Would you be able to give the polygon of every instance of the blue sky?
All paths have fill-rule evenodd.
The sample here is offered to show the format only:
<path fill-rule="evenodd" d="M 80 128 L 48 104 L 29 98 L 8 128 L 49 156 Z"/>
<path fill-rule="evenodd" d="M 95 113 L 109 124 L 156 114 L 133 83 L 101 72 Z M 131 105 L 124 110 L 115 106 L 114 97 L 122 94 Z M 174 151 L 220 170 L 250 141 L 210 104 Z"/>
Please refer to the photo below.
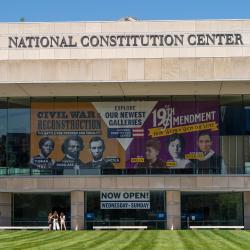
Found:
<path fill-rule="evenodd" d="M 0 22 L 14 22 L 19 21 L 21 17 L 24 17 L 26 21 L 30 22 L 43 21 L 82 21 L 117 20 L 125 16 L 133 16 L 143 20 L 154 20 L 158 19 L 162 20 L 185 19 L 250 19 L 250 0 L 1 0 L 0 17 Z"/>

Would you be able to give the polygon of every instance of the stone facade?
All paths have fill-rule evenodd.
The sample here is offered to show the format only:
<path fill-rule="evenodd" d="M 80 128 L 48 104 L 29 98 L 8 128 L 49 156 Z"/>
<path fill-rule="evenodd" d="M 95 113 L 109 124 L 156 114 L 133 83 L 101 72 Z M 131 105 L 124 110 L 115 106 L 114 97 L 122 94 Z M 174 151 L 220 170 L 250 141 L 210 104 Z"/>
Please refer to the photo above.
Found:
<path fill-rule="evenodd" d="M 218 21 L 147 21 L 125 22 L 85 22 L 63 23 L 0 23 L 0 97 L 74 96 L 104 96 L 141 96 L 176 95 L 211 95 L 250 94 L 250 20 L 238 20 Z M 84 191 L 103 190 L 166 190 L 166 196 L 168 215 L 167 228 L 180 229 L 180 191 L 230 192 L 234 191 L 245 192 L 244 199 L 245 228 L 250 228 L 250 195 L 250 176 L 228 176 L 62 176 L 16 176 L 0 177 L 0 225 L 11 225 L 11 192 L 71 192 L 72 229 L 82 229 L 84 224 Z M 238 33 L 242 35 L 243 44 L 204 46 L 192 46 L 188 45 L 167 47 L 133 47 L 97 48 L 8 48 L 8 37 L 30 36 L 71 35 L 77 38 L 83 35 L 134 34 L 158 33 L 190 35 L 188 34 Z"/>

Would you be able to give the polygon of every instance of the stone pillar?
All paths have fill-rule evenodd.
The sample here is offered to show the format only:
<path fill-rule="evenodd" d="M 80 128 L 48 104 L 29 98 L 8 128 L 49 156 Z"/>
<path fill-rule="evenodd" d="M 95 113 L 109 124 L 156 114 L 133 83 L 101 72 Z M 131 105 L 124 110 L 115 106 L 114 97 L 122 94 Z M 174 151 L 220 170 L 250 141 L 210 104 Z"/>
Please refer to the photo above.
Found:
<path fill-rule="evenodd" d="M 11 210 L 12 212 L 11 205 L 12 201 L 11 200 L 11 193 L 0 193 L 0 226 L 11 226 Z"/>
<path fill-rule="evenodd" d="M 245 229 L 250 229 L 250 191 L 246 191 L 248 192 L 244 192 L 244 225 Z"/>
<path fill-rule="evenodd" d="M 167 225 L 167 229 L 181 229 L 181 192 L 179 191 L 167 191 L 166 194 L 166 201 Z"/>
<path fill-rule="evenodd" d="M 85 205 L 84 198 L 84 191 L 72 191 L 71 194 L 71 229 L 74 230 L 79 230 L 84 229 L 84 218 L 85 208 L 84 210 Z"/>

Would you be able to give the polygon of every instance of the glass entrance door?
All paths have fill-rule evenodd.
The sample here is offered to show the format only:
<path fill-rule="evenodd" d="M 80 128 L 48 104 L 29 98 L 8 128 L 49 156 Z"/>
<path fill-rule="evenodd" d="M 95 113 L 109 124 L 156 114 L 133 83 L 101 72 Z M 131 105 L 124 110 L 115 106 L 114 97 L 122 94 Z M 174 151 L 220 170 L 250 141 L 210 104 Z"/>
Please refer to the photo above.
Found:
<path fill-rule="evenodd" d="M 181 196 L 181 208 L 182 224 L 182 228 L 189 228 L 190 225 L 197 225 L 230 226 L 243 226 L 243 193 L 239 193 L 235 192 L 231 193 L 218 193 L 188 192 L 184 192 Z"/>
<path fill-rule="evenodd" d="M 165 206 L 165 191 L 150 191 L 150 209 L 101 209 L 100 202 L 100 192 L 87 192 L 86 198 L 87 210 L 85 216 L 86 225 L 84 226 L 88 229 L 92 229 L 94 225 L 95 226 L 146 226 L 150 229 L 164 229 L 166 221 Z"/>
<path fill-rule="evenodd" d="M 12 226 L 47 226 L 48 222 L 48 213 L 51 212 L 57 211 L 60 216 L 61 211 L 66 215 L 67 227 L 70 228 L 70 193 L 52 193 L 54 194 L 42 193 L 44 194 L 38 193 L 27 194 L 21 193 L 14 193 L 12 199 Z"/>

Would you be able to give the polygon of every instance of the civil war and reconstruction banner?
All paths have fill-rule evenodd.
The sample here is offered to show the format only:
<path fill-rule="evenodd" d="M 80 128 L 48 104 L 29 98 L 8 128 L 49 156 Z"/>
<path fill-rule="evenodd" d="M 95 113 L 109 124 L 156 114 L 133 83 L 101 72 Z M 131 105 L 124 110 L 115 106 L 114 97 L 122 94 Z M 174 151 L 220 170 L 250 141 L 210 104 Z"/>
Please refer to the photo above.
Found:
<path fill-rule="evenodd" d="M 107 132 L 108 128 L 104 121 L 93 104 L 88 102 L 78 103 L 71 102 L 63 103 L 49 103 L 33 103 L 31 112 L 32 116 L 31 155 L 31 165 L 36 168 L 78 169 L 89 168 L 120 168 L 124 167 L 125 157 L 124 151 L 120 143 L 116 139 L 108 138 Z"/>
<path fill-rule="evenodd" d="M 211 173 L 221 172 L 220 167 L 221 158 L 219 154 L 219 107 L 217 102 L 199 102 L 137 101 L 135 102 L 63 102 L 47 103 L 33 102 L 31 114 L 32 119 L 31 152 L 31 166 L 35 168 L 77 169 L 92 168 L 98 169 L 127 168 L 150 168 L 183 169 L 187 168 L 206 169 Z"/>

